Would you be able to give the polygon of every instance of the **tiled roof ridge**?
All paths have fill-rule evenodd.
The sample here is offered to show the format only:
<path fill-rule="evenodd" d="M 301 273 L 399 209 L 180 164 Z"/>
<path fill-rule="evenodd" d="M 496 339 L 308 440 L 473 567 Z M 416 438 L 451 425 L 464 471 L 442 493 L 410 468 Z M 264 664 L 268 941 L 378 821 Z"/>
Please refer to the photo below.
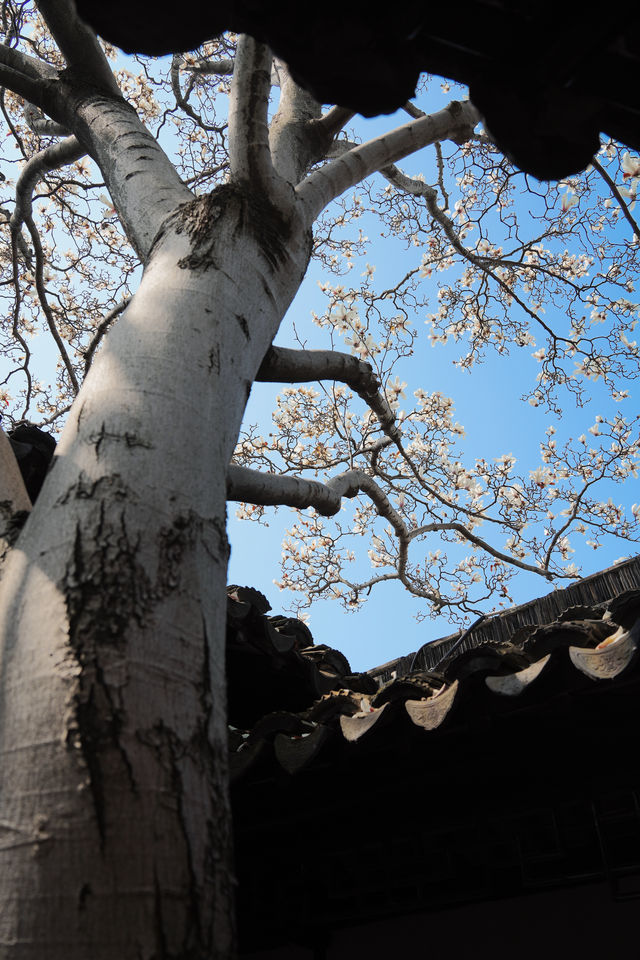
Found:
<path fill-rule="evenodd" d="M 569 619 L 598 619 L 605 615 L 613 603 L 621 603 L 627 593 L 640 589 L 640 554 L 582 579 L 564 588 L 556 589 L 543 596 L 488 616 L 465 637 L 457 652 L 461 654 L 486 643 L 509 642 L 521 642 L 542 624 L 549 624 Z M 381 682 L 408 674 L 414 669 L 432 669 L 461 638 L 459 631 L 423 645 L 419 650 L 370 669 L 368 673 Z"/>
<path fill-rule="evenodd" d="M 354 672 L 343 653 L 324 644 L 316 644 L 309 629 L 302 620 L 281 615 L 270 616 L 271 605 L 259 590 L 234 584 L 227 587 L 227 675 L 229 720 L 234 727 L 251 728 L 261 717 L 272 712 L 304 712 L 331 690 L 349 690 L 356 696 L 377 691 L 378 684 L 368 674 Z"/>
<path fill-rule="evenodd" d="M 292 709 L 283 704 L 275 705 L 260 720 L 248 726 L 245 734 L 231 731 L 231 766 L 236 779 L 258 769 L 275 773 L 278 768 L 292 774 L 305 768 L 324 752 L 348 744 L 380 744 L 391 735 L 394 743 L 406 726 L 433 735 L 511 711 L 544 710 L 559 697 L 575 696 L 581 698 L 614 682 L 623 695 L 629 683 L 637 687 L 640 662 L 640 588 L 628 589 L 593 604 L 567 607 L 551 622 L 534 624 L 516 640 L 485 641 L 446 657 L 437 671 L 413 670 L 373 688 L 374 678 L 365 674 L 361 690 L 346 676 L 339 676 L 340 653 L 319 645 L 293 652 L 317 678 L 324 678 L 325 689 L 303 708 Z M 323 671 L 325 656 L 333 667 Z"/>

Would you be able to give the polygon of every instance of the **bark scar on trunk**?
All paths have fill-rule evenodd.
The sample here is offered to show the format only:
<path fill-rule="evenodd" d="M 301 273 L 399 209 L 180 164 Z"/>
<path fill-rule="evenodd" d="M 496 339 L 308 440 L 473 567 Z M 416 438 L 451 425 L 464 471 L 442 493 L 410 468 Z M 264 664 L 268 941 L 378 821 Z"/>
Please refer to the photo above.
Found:
<path fill-rule="evenodd" d="M 288 243 L 292 230 L 290 218 L 269 199 L 264 193 L 248 182 L 243 184 L 227 183 L 215 188 L 211 193 L 183 205 L 175 215 L 179 221 L 175 228 L 177 233 L 186 232 L 192 243 L 192 252 L 177 263 L 180 268 L 192 270 L 204 270 L 217 267 L 214 252 L 218 236 L 216 226 L 218 219 L 235 209 L 236 223 L 233 236 L 244 237 L 247 232 L 253 235 L 270 267 L 275 270 L 288 259 Z"/>
<path fill-rule="evenodd" d="M 116 442 L 124 442 L 128 448 L 141 447 L 148 449 L 153 449 L 153 444 L 141 438 L 134 433 L 126 431 L 121 434 L 114 432 L 108 431 L 104 422 L 103 422 L 99 431 L 89 434 L 88 441 L 95 446 L 96 459 L 100 457 L 100 449 L 104 441 L 108 440 Z"/>
<path fill-rule="evenodd" d="M 136 784 L 131 764 L 121 739 L 124 718 L 119 688 L 106 680 L 105 669 L 114 659 L 122 660 L 125 630 L 132 618 L 141 624 L 146 621 L 152 594 L 151 585 L 145 571 L 136 561 L 140 537 L 131 539 L 127 531 L 125 511 L 121 508 L 109 523 L 106 516 L 105 503 L 100 502 L 90 523 L 77 524 L 72 559 L 65 574 L 69 643 L 80 668 L 73 720 L 67 732 L 67 746 L 81 753 L 87 770 L 101 848 L 104 849 L 106 820 L 105 803 L 105 782 L 115 772 L 111 769 L 114 759 L 120 770 L 120 776 L 132 792 L 136 793 Z M 106 763 L 110 768 L 107 774 L 103 772 Z"/>

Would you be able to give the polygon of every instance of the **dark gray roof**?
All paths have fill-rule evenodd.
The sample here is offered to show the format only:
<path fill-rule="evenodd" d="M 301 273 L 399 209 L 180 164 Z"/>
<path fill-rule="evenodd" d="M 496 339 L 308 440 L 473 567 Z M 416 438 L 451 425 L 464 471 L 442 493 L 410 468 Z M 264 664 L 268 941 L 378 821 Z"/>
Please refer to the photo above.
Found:
<path fill-rule="evenodd" d="M 356 743 L 376 737 L 376 731 L 400 722 L 398 737 L 406 721 L 430 735 L 482 717 L 520 709 L 523 704 L 542 710 L 552 698 L 625 682 L 631 674 L 640 676 L 640 558 L 634 558 L 566 588 L 487 620 L 453 651 L 457 636 L 447 638 L 366 674 L 353 674 L 345 657 L 324 645 L 306 646 L 309 631 L 294 638 L 294 621 L 281 619 L 278 627 L 264 614 L 252 613 L 249 602 L 238 630 L 237 599 L 230 598 L 229 634 L 231 751 L 231 773 L 236 778 L 250 775 L 253 768 L 298 772 L 319 759 L 330 741 Z M 430 668 L 427 659 L 433 649 L 437 669 Z"/>

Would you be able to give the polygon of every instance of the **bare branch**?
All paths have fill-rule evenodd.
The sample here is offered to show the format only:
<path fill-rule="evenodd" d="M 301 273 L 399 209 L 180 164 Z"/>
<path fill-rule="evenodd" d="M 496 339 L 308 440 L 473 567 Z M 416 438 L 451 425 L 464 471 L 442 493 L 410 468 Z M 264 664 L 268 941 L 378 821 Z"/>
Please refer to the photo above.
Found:
<path fill-rule="evenodd" d="M 0 44 L 0 63 L 22 74 L 35 80 L 44 79 L 51 79 L 57 75 L 56 69 L 43 61 L 33 58 L 16 49 L 5 44 Z"/>
<path fill-rule="evenodd" d="M 442 531 L 455 531 L 465 540 L 505 563 L 538 575 L 548 580 L 556 579 L 558 575 L 548 570 L 546 566 L 541 567 L 525 563 L 512 555 L 504 553 L 494 548 L 485 540 L 477 536 L 460 522 L 448 522 L 427 524 L 412 530 L 409 535 L 410 540 L 429 532 Z"/>
<path fill-rule="evenodd" d="M 180 82 L 180 71 L 184 62 L 184 58 L 178 54 L 173 55 L 170 70 L 171 87 L 176 100 L 176 104 L 204 130 L 210 131 L 219 129 L 216 127 L 206 123 L 200 115 L 193 108 L 188 101 L 193 88 L 194 78 L 190 78 L 185 92 L 183 93 Z"/>
<path fill-rule="evenodd" d="M 227 76 L 232 74 L 234 69 L 234 61 L 229 58 L 224 58 L 215 61 L 201 60 L 190 63 L 186 62 L 183 57 L 181 58 L 180 68 L 186 72 L 197 73 L 203 75 L 208 75 Z"/>
<path fill-rule="evenodd" d="M 24 110 L 24 117 L 30 129 L 35 133 L 41 136 L 69 136 L 69 129 L 50 119 L 46 118 L 30 104 L 26 102 Z"/>
<path fill-rule="evenodd" d="M 337 135 L 355 114 L 347 108 L 334 106 L 316 122 L 317 127 L 322 128 L 325 133 L 332 138 Z"/>
<path fill-rule="evenodd" d="M 325 350 L 306 351 L 271 346 L 256 376 L 256 381 L 271 382 L 305 382 L 327 380 L 332 380 L 345 383 L 366 402 L 376 415 L 382 428 L 389 438 L 394 440 L 400 436 L 393 412 L 385 397 L 380 392 L 380 383 L 373 371 L 371 365 L 351 355 L 335 351 Z"/>
<path fill-rule="evenodd" d="M 31 218 L 32 210 L 32 194 L 36 184 L 47 172 L 71 163 L 85 155 L 86 151 L 74 135 L 44 149 L 29 160 L 21 172 L 16 185 L 16 201 L 14 211 L 10 221 L 11 230 L 18 235 L 23 223 Z"/>
<path fill-rule="evenodd" d="M 36 104 L 40 104 L 42 93 L 42 84 L 40 80 L 22 73 L 5 65 L 0 62 L 0 87 L 5 87 L 26 100 Z"/>
<path fill-rule="evenodd" d="M 559 337 L 515 292 L 495 271 L 491 258 L 482 257 L 469 250 L 460 240 L 452 220 L 438 205 L 436 190 L 424 182 L 407 176 L 392 164 L 379 171 L 387 180 L 409 194 L 423 197 L 430 215 L 440 225 L 451 244 L 464 258 L 478 268 L 504 290 L 506 294 L 516 302 L 538 325 L 542 327 L 553 341 L 570 342 L 565 338 Z"/>
<path fill-rule="evenodd" d="M 458 141 L 469 137 L 480 117 L 477 111 L 469 101 L 462 102 L 454 101 L 438 113 L 420 118 L 351 149 L 331 163 L 309 175 L 296 189 L 297 195 L 304 205 L 309 223 L 313 221 L 329 202 L 371 174 L 436 141 L 451 139 Z"/>
<path fill-rule="evenodd" d="M 425 112 L 419 108 L 409 101 L 407 101 L 402 108 L 406 113 L 414 119 L 419 119 L 422 117 L 426 116 Z"/>
<path fill-rule="evenodd" d="M 67 371 L 75 395 L 79 392 L 79 384 L 65 345 L 59 333 L 53 312 L 49 304 L 44 282 L 44 254 L 39 235 L 31 217 L 25 217 L 25 223 L 30 234 L 34 246 L 36 261 L 35 279 L 38 297 L 50 331 L 55 341 L 62 360 Z"/>
<path fill-rule="evenodd" d="M 114 95 L 120 97 L 121 93 L 106 57 L 93 31 L 78 17 L 73 0 L 38 0 L 37 6 L 54 38 L 69 67 L 76 72 L 79 76 Z"/>
<path fill-rule="evenodd" d="M 342 497 L 352 498 L 360 491 L 360 480 L 363 475 L 360 471 L 348 471 L 332 479 L 326 484 L 316 481 L 264 473 L 231 464 L 228 469 L 227 478 L 227 500 L 255 503 L 266 505 L 285 505 L 301 509 L 312 507 L 325 516 L 332 516 L 340 510 Z"/>
<path fill-rule="evenodd" d="M 111 310 L 103 319 L 98 326 L 91 341 L 84 352 L 85 362 L 84 374 L 87 374 L 92 362 L 96 349 L 114 320 L 124 311 L 129 304 L 131 299 L 130 297 L 126 297 Z"/>
<path fill-rule="evenodd" d="M 21 231 L 16 234 L 12 234 L 12 238 L 15 243 L 16 251 L 24 260 L 28 268 L 31 269 L 32 253 Z M 6 208 L 0 208 L 0 223 L 5 223 L 9 225 L 11 221 L 12 213 Z"/>
<path fill-rule="evenodd" d="M 268 116 L 268 104 L 271 81 L 271 55 L 270 48 L 243 34 L 238 41 L 229 106 L 229 149 L 231 176 L 239 181 L 251 181 L 255 186 L 274 198 L 283 199 L 282 191 L 278 189 L 282 182 L 275 172 L 269 145 Z"/>
<path fill-rule="evenodd" d="M 608 173 L 594 156 L 591 161 L 592 165 L 608 185 L 617 201 L 621 209 L 623 214 L 629 223 L 635 236 L 640 240 L 640 228 L 636 220 L 631 214 L 629 207 L 625 201 L 617 186 Z"/>

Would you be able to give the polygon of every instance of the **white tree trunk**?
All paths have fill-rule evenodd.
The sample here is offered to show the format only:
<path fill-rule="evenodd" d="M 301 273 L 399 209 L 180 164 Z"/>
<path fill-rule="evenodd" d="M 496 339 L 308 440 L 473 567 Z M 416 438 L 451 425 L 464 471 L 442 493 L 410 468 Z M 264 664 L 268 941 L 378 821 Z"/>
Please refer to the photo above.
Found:
<path fill-rule="evenodd" d="M 338 109 L 319 119 L 317 107 L 286 82 L 270 140 L 267 125 L 271 59 L 267 49 L 245 38 L 238 43 L 229 113 L 230 183 L 196 200 L 132 109 L 120 98 L 97 41 L 78 21 L 71 0 L 39 0 L 70 70 L 51 75 L 22 54 L 11 87 L 72 133 L 98 164 L 130 241 L 146 266 L 138 294 L 110 332 L 77 398 L 56 452 L 53 469 L 3 570 L 0 598 L 0 960 L 218 960 L 232 956 L 234 947 L 224 687 L 224 647 L 226 604 L 226 474 L 251 384 L 306 270 L 311 248 L 310 224 L 326 203 L 369 173 L 419 147 L 473 125 L 472 107 L 461 104 L 355 149 L 303 179 L 305 170 L 324 155 L 346 115 Z"/>
<path fill-rule="evenodd" d="M 0 824 L 0 957 L 58 960 L 146 960 L 163 957 L 209 960 L 233 955 L 232 878 L 229 872 L 230 825 L 226 785 L 224 654 L 226 595 L 225 475 L 252 380 L 306 269 L 311 242 L 295 213 L 276 212 L 263 198 L 229 185 L 180 209 L 153 248 L 139 290 L 96 360 L 63 433 L 51 474 L 6 566 L 0 589 L 0 789 L 3 818 Z"/>

